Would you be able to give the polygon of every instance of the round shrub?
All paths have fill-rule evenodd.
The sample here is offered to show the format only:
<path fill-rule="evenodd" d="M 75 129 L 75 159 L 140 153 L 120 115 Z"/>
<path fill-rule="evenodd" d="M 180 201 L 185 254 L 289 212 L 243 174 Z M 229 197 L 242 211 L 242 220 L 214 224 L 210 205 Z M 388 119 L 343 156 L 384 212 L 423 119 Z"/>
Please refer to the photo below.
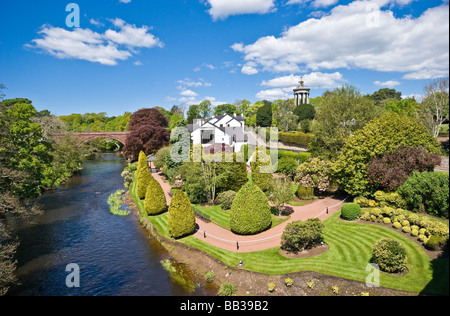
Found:
<path fill-rule="evenodd" d="M 271 210 L 267 197 L 259 187 L 253 183 L 249 182 L 240 189 L 233 202 L 231 207 L 230 222 L 231 230 L 236 233 L 242 235 L 251 235 L 259 233 L 269 228 L 272 225 Z"/>
<path fill-rule="evenodd" d="M 435 251 L 441 250 L 448 242 L 448 237 L 445 237 L 433 235 L 426 241 L 425 246 L 429 249 Z"/>
<path fill-rule="evenodd" d="M 424 235 L 424 237 L 427 233 L 427 230 L 424 228 L 423 228 L 419 230 L 419 235 Z"/>
<path fill-rule="evenodd" d="M 405 220 L 402 222 L 402 226 L 410 227 L 410 225 L 409 221 Z"/>
<path fill-rule="evenodd" d="M 371 215 L 370 219 L 371 219 L 372 222 L 375 222 L 377 218 L 375 215 Z"/>
<path fill-rule="evenodd" d="M 424 234 L 419 234 L 418 238 L 419 240 L 420 241 L 425 243 L 428 239 Z"/>
<path fill-rule="evenodd" d="M 419 235 L 419 231 L 417 230 L 411 230 L 411 235 L 415 237 L 418 237 Z"/>
<path fill-rule="evenodd" d="M 391 224 L 391 219 L 387 217 L 383 219 L 384 224 Z"/>
<path fill-rule="evenodd" d="M 352 221 L 358 219 L 361 215 L 361 208 L 359 204 L 355 203 L 347 203 L 349 204 L 345 204 L 341 209 L 341 218 L 345 220 Z"/>
<path fill-rule="evenodd" d="M 398 222 L 394 222 L 393 227 L 396 229 L 401 229 L 402 227 L 402 225 Z"/>
<path fill-rule="evenodd" d="M 408 226 L 404 226 L 402 230 L 404 233 L 411 233 L 411 228 Z"/>
<path fill-rule="evenodd" d="M 410 214 L 409 214 L 407 218 L 411 225 L 419 225 L 420 223 L 420 217 L 416 214 L 412 214 L 414 213 Z"/>
<path fill-rule="evenodd" d="M 412 225 L 411 228 L 412 231 L 417 230 L 418 232 L 420 228 L 418 227 L 420 226 L 415 225 Z"/>
<path fill-rule="evenodd" d="M 147 188 L 145 199 L 144 207 L 147 214 L 151 216 L 154 215 L 158 215 L 166 211 L 167 207 L 167 202 L 165 194 L 162 187 L 158 181 L 152 177 L 149 184 Z"/>
<path fill-rule="evenodd" d="M 288 224 L 285 229 L 284 233 L 282 234 L 281 249 L 285 250 L 289 252 L 297 253 L 306 249 L 311 249 L 319 245 L 323 240 L 323 232 L 324 226 L 318 218 L 312 218 L 304 222 L 300 221 L 296 221 Z"/>
<path fill-rule="evenodd" d="M 402 272 L 405 268 L 406 260 L 406 251 L 404 247 L 398 242 L 394 240 L 390 239 L 381 239 L 374 245 L 373 252 L 373 262 L 379 266 L 382 271 L 390 273 Z"/>
<path fill-rule="evenodd" d="M 229 191 L 223 192 L 219 194 L 217 199 L 219 204 L 221 204 L 223 210 L 230 210 L 233 202 L 236 196 L 236 192 L 231 190 Z"/>
<path fill-rule="evenodd" d="M 177 190 L 172 199 L 169 207 L 168 218 L 168 226 L 170 235 L 175 238 L 180 238 L 184 236 L 188 235 L 194 232 L 196 224 L 195 219 L 195 214 L 189 199 L 185 193 L 181 190 Z"/>

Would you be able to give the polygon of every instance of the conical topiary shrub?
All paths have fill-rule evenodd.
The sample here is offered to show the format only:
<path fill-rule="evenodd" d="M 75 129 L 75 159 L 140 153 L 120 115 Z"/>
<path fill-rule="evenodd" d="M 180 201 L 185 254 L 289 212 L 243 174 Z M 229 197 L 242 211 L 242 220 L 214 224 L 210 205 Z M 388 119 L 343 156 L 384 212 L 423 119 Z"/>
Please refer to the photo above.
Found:
<path fill-rule="evenodd" d="M 180 238 L 184 236 L 188 235 L 194 232 L 196 224 L 195 219 L 195 214 L 189 199 L 185 193 L 178 189 L 172 198 L 169 208 L 168 217 L 168 224 L 169 232 L 173 238 Z"/>
<path fill-rule="evenodd" d="M 252 183 L 246 183 L 237 194 L 233 202 L 230 215 L 231 219 L 230 225 L 233 232 L 242 235 L 251 235 L 259 233 L 269 228 L 272 222 L 271 217 L 271 209 L 267 198 L 261 189 L 256 185 Z"/>
<path fill-rule="evenodd" d="M 150 181 L 146 191 L 145 202 L 144 204 L 146 213 L 151 216 L 154 215 L 158 215 L 166 211 L 167 207 L 167 203 L 166 198 L 164 191 L 162 187 L 158 181 L 152 177 L 152 180 Z"/>
<path fill-rule="evenodd" d="M 137 173 L 137 192 L 138 196 L 140 199 L 144 199 L 146 195 L 147 188 L 149 183 L 152 179 L 153 177 L 149 169 L 146 155 L 141 150 L 139 157 Z"/>

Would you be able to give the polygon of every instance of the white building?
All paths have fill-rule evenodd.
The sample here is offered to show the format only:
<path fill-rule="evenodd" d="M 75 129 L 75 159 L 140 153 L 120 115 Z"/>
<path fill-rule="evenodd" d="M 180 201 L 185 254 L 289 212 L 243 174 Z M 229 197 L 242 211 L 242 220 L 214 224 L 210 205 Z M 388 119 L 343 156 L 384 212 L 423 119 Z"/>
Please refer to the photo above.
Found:
<path fill-rule="evenodd" d="M 245 120 L 243 116 L 224 114 L 226 115 L 215 116 L 211 118 L 195 120 L 194 124 L 188 125 L 194 145 L 201 144 L 204 148 L 206 153 L 229 152 L 241 152 L 242 145 L 246 145 L 248 142 L 248 138 L 245 132 Z"/>

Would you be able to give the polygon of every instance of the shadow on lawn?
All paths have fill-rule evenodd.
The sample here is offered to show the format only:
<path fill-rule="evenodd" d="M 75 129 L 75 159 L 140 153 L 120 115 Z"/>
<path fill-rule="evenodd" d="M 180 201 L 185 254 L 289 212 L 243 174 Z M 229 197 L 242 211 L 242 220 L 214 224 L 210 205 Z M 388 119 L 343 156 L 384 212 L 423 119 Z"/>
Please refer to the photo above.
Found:
<path fill-rule="evenodd" d="M 449 246 L 447 242 L 443 252 L 439 257 L 431 261 L 431 269 L 433 274 L 432 279 L 423 290 L 420 294 L 423 295 L 430 295 L 449 296 Z"/>

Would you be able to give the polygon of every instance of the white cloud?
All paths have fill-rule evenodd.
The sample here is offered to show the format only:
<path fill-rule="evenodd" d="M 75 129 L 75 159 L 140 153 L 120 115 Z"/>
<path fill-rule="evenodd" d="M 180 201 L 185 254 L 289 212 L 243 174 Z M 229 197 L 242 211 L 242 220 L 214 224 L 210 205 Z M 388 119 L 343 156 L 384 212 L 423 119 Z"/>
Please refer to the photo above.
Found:
<path fill-rule="evenodd" d="M 204 79 L 200 79 L 197 81 L 193 81 L 193 80 L 189 78 L 186 78 L 182 80 L 179 80 L 176 82 L 180 84 L 179 88 L 182 90 L 186 89 L 184 88 L 187 87 L 208 87 L 212 86 L 212 84 L 203 80 Z"/>
<path fill-rule="evenodd" d="M 119 0 L 120 3 L 129 3 L 133 0 Z"/>
<path fill-rule="evenodd" d="M 287 3 L 287 5 L 312 3 L 311 4 L 312 6 L 316 8 L 326 8 L 330 6 L 334 5 L 340 0 L 289 0 Z"/>
<path fill-rule="evenodd" d="M 245 65 L 244 65 L 241 70 L 242 73 L 248 75 L 253 75 L 258 73 L 259 71 L 255 68 L 253 66 L 254 63 L 249 63 Z"/>
<path fill-rule="evenodd" d="M 189 90 L 184 90 L 180 92 L 180 95 L 187 97 L 195 97 L 199 95 L 193 91 L 188 89 Z"/>
<path fill-rule="evenodd" d="M 265 14 L 272 11 L 275 6 L 275 0 L 206 0 L 210 6 L 208 12 L 213 18 L 213 20 L 225 19 L 230 16 L 234 15 L 251 14 Z"/>
<path fill-rule="evenodd" d="M 377 81 L 374 82 L 375 85 L 382 87 L 392 88 L 397 86 L 401 84 L 400 82 L 394 80 L 390 80 L 390 81 L 383 82 Z"/>
<path fill-rule="evenodd" d="M 330 73 L 312 72 L 312 73 L 304 75 L 303 79 L 305 83 L 305 86 L 309 87 L 313 89 L 332 89 L 343 85 L 346 81 L 340 72 Z M 301 76 L 290 75 L 288 76 L 277 77 L 271 80 L 261 82 L 261 86 L 267 86 L 277 88 L 295 88 L 298 84 Z"/>
<path fill-rule="evenodd" d="M 246 45 L 238 42 L 231 47 L 236 51 L 243 53 L 246 62 L 254 62 L 260 70 L 274 72 L 298 72 L 305 69 L 314 71 L 347 68 L 367 69 L 377 71 L 406 73 L 404 79 L 429 79 L 447 75 L 449 68 L 449 5 L 443 5 L 429 9 L 417 18 L 411 17 L 396 18 L 390 10 L 376 10 L 371 13 L 369 4 L 384 6 L 393 3 L 388 0 L 365 0 L 335 7 L 325 16 L 319 19 L 310 19 L 288 29 L 279 37 L 271 36 L 262 37 L 252 44 Z M 377 24 L 369 23 L 374 15 L 377 20 Z"/>
<path fill-rule="evenodd" d="M 276 89 L 263 90 L 257 93 L 256 97 L 261 100 L 265 100 L 272 101 L 280 99 L 287 99 L 293 95 L 293 93 L 289 94 L 286 90 L 288 89 L 274 88 Z"/>
<path fill-rule="evenodd" d="M 112 21 L 116 27 L 121 28 L 119 32 L 110 29 L 105 32 L 104 38 L 120 45 L 125 45 L 131 47 L 144 47 L 148 48 L 156 46 L 162 47 L 162 44 L 159 39 L 149 32 L 150 28 L 145 26 L 138 28 L 134 25 L 130 25 L 120 19 L 116 19 Z"/>
<path fill-rule="evenodd" d="M 157 46 L 162 48 L 162 43 L 153 35 L 148 32 L 150 28 L 146 26 L 139 28 L 128 24 L 124 21 L 119 19 L 112 20 L 115 27 L 119 29 L 119 32 L 109 29 L 103 34 L 98 33 L 88 29 L 76 28 L 71 31 L 56 27 L 50 26 L 44 26 L 38 33 L 42 37 L 32 40 L 32 44 L 24 45 L 27 47 L 35 48 L 61 59 L 76 59 L 89 61 L 106 65 L 117 65 L 119 60 L 126 60 L 134 55 L 136 48 L 149 48 Z"/>

